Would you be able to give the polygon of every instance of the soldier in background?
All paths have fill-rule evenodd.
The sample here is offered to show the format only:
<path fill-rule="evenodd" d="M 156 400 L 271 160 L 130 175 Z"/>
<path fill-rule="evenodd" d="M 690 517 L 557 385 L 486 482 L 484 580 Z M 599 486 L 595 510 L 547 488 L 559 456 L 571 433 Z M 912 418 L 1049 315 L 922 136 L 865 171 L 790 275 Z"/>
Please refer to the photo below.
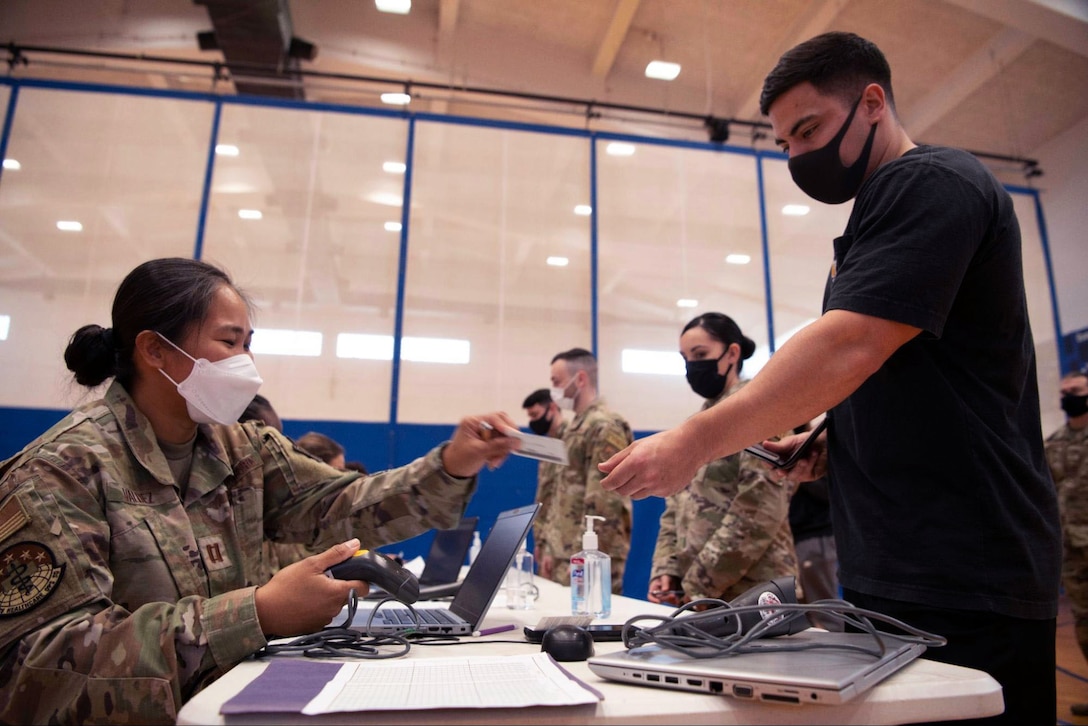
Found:
<path fill-rule="evenodd" d="M 761 582 L 782 576 L 799 574 L 789 521 L 790 491 L 788 481 L 767 476 L 767 467 L 749 453 L 740 452 L 711 462 L 701 467 L 689 486 L 667 498 L 653 558 L 648 598 L 652 602 L 678 605 L 702 598 L 732 599 Z M 729 316 L 714 311 L 697 316 L 683 328 L 679 346 L 686 363 L 686 377 L 694 392 L 705 399 L 702 410 L 709 408 L 745 387 L 739 376 L 744 360 L 752 356 L 755 345 Z"/>
<path fill-rule="evenodd" d="M 1067 423 L 1048 437 L 1045 445 L 1048 462 L 1057 489 L 1063 542 L 1062 582 L 1072 610 L 1077 641 L 1084 655 L 1088 660 L 1088 368 L 1070 373 L 1063 377 L 1060 384 L 1061 406 L 1067 417 Z M 1079 716 L 1088 716 L 1088 703 L 1076 703 L 1071 706 L 1072 714 Z"/>
<path fill-rule="evenodd" d="M 482 438 L 482 425 L 502 428 L 515 425 L 504 413 L 462 419 L 451 440 L 408 465 L 369 477 L 339 471 L 304 453 L 272 426 L 236 421 L 262 384 L 251 356 L 251 303 L 220 269 L 195 259 L 175 258 L 143 262 L 122 281 L 112 305 L 113 328 L 86 325 L 74 333 L 64 353 L 78 383 L 91 389 L 113 378 L 103 398 L 82 405 L 0 467 L 0 723 L 174 723 L 183 702 L 276 637 L 316 632 L 337 617 L 351 589 L 366 593 L 367 582 L 328 579 L 323 572 L 362 546 L 371 547 L 458 523 L 484 464 L 498 465 L 517 444 L 515 437 Z M 356 537 L 277 572 L 268 583 L 260 584 L 262 540 L 312 541 L 326 524 L 350 517 Z"/>
<path fill-rule="evenodd" d="M 561 439 L 566 428 L 566 423 L 557 404 L 552 400 L 549 389 L 542 388 L 535 391 L 525 398 L 522 405 L 529 419 L 529 427 L 534 434 Z M 541 460 L 538 465 L 538 484 L 535 501 L 543 505 L 553 499 L 562 479 L 563 465 Z M 543 538 L 543 524 L 538 515 L 533 524 L 534 562 L 539 563 L 543 554 L 539 544 Z"/>
<path fill-rule="evenodd" d="M 589 350 L 574 348 L 554 356 L 551 363 L 551 398 L 560 409 L 574 411 L 574 417 L 565 427 L 562 436 L 568 451 L 569 465 L 560 469 L 558 485 L 542 501 L 534 535 L 540 575 L 562 584 L 569 585 L 569 558 L 580 550 L 585 524 L 584 516 L 590 514 L 605 517 L 605 522 L 596 522 L 600 549 L 611 557 L 612 591 L 621 594 L 632 529 L 632 506 L 630 498 L 604 490 L 599 483 L 603 475 L 596 466 L 634 441 L 630 426 L 621 416 L 609 410 L 598 394 L 597 360 Z"/>

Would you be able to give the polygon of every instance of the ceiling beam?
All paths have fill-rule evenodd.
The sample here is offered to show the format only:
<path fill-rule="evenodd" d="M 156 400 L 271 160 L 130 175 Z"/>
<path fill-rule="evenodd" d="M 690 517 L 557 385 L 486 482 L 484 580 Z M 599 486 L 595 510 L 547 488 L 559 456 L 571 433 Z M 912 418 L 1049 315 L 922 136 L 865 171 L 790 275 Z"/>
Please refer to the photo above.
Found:
<path fill-rule="evenodd" d="M 911 104 L 910 114 L 902 117 L 903 124 L 912 138 L 918 138 L 943 117 L 963 102 L 969 95 L 998 74 L 1024 52 L 1036 40 L 1033 36 L 1012 28 L 1006 28 L 949 74 L 927 96 Z"/>
<path fill-rule="evenodd" d="M 452 44 L 453 34 L 457 26 L 460 7 L 460 0 L 440 0 L 439 11 L 439 39 L 440 45 Z"/>
<path fill-rule="evenodd" d="M 946 0 L 946 1 L 976 14 L 1051 43 L 1082 56 L 1088 57 L 1088 2 L 1072 0 Z"/>
<path fill-rule="evenodd" d="M 609 25 L 599 47 L 592 68 L 592 75 L 597 78 L 606 78 L 614 63 L 617 54 L 626 36 L 641 0 L 618 0 Z"/>
<path fill-rule="evenodd" d="M 811 2 L 805 5 L 803 10 L 794 21 L 787 32 L 783 34 L 783 41 L 773 51 L 773 57 L 766 67 L 768 72 L 783 53 L 796 45 L 831 29 L 833 22 L 843 8 L 848 4 L 849 0 L 826 0 L 822 2 Z M 755 90 L 734 114 L 735 118 L 758 120 L 762 118 L 759 107 L 759 101 L 762 90 L 761 86 Z"/>

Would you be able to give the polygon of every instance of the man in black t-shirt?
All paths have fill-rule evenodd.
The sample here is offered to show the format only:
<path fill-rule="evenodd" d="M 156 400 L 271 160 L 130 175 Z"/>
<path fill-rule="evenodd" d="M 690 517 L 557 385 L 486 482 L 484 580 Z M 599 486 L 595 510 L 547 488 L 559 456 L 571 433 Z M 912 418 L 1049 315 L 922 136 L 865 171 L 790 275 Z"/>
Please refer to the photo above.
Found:
<path fill-rule="evenodd" d="M 826 463 L 844 599 L 947 637 L 948 645 L 927 651 L 928 658 L 986 670 L 1002 685 L 1006 712 L 986 723 L 1055 723 L 1055 632 L 1061 552 L 1057 501 L 1044 455 L 1034 349 L 1024 289 L 1019 228 L 1011 198 L 988 170 L 966 151 L 914 145 L 897 119 L 887 61 L 876 45 L 851 33 L 823 34 L 786 52 L 765 80 L 761 101 L 797 185 L 813 198 L 831 205 L 855 199 L 845 233 L 835 240 L 822 317 L 793 336 L 740 393 L 670 430 L 638 441 L 603 464 L 603 487 L 636 497 L 670 494 L 687 484 L 695 468 L 828 411 L 826 449 L 815 448 L 789 475 L 794 480 L 819 477 L 818 462 Z M 795 449 L 803 436 L 763 444 L 778 452 Z"/>

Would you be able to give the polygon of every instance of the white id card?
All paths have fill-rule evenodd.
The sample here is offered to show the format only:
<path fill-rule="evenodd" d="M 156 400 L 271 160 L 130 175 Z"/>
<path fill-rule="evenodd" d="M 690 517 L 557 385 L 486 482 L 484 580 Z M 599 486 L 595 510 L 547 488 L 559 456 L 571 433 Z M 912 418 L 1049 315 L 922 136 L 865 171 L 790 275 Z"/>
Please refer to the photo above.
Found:
<path fill-rule="evenodd" d="M 503 434 L 521 439 L 521 448 L 510 453 L 520 456 L 558 464 L 565 466 L 569 464 L 566 446 L 562 439 L 525 433 L 517 429 L 504 429 Z"/>

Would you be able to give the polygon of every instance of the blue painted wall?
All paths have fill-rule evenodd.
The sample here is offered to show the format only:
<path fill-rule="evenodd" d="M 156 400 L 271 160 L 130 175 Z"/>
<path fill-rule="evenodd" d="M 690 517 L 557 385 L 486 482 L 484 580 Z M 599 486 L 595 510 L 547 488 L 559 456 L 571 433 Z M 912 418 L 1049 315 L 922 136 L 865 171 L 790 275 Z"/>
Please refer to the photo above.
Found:
<path fill-rule="evenodd" d="M 361 461 L 371 473 L 406 464 L 449 438 L 455 428 L 450 425 L 388 424 L 306 420 L 283 420 L 284 433 L 295 438 L 309 431 L 319 431 L 344 445 L 347 460 Z M 483 470 L 479 477 L 478 489 L 465 514 L 479 517 L 481 536 L 486 538 L 499 512 L 529 504 L 534 500 L 537 481 L 537 462 L 512 455 L 501 467 L 493 471 Z M 644 598 L 647 591 L 651 561 L 664 501 L 658 498 L 634 501 L 634 533 L 622 591 L 628 596 Z M 68 413 L 64 410 L 11 408 L 0 407 L 0 458 L 9 458 Z M 408 559 L 428 552 L 434 533 L 426 533 L 415 538 L 383 547 L 383 551 L 402 554 Z M 636 432 L 636 439 L 653 432 Z"/>

